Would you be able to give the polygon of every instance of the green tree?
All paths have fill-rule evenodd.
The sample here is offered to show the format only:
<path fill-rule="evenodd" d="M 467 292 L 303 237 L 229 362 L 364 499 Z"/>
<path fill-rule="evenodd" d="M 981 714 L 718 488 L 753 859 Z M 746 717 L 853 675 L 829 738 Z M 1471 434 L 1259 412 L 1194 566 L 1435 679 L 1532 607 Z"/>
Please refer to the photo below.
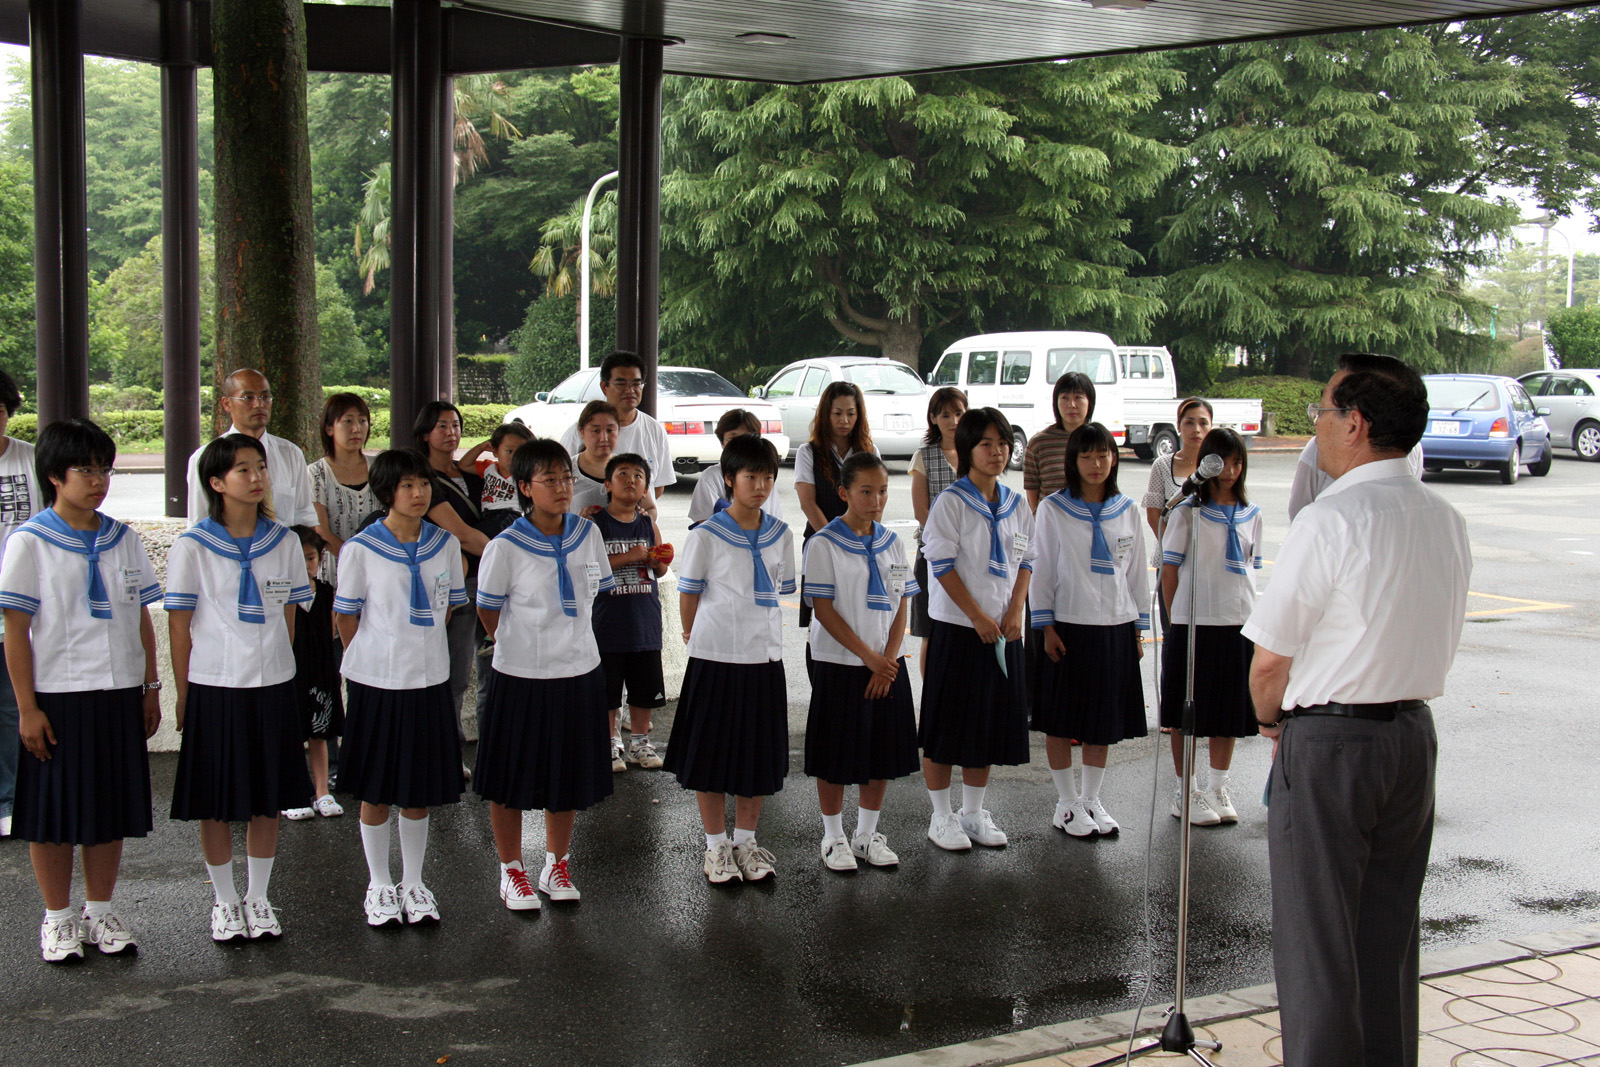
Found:
<path fill-rule="evenodd" d="M 319 263 L 316 268 L 317 306 L 317 325 L 322 365 L 322 381 L 327 384 L 352 385 L 387 385 L 386 374 L 387 365 L 386 352 L 375 353 L 361 333 L 353 308 L 332 267 Z"/>
<path fill-rule="evenodd" d="M 1547 324 L 1547 340 L 1564 367 L 1600 367 L 1600 306 L 1589 305 L 1581 308 L 1564 309 L 1552 315 Z"/>
<path fill-rule="evenodd" d="M 33 395 L 36 377 L 33 253 L 33 207 L 30 176 L 26 166 L 15 162 L 0 162 L 0 368 L 11 374 L 27 397 Z"/>
<path fill-rule="evenodd" d="M 110 362 L 110 380 L 118 386 L 141 386 L 157 389 L 163 388 L 162 237 L 152 237 L 141 252 L 111 272 L 106 280 L 102 315 L 111 316 L 125 343 Z M 200 329 L 202 382 L 210 379 L 215 316 L 215 277 L 214 244 L 211 234 L 202 233 L 199 238 L 200 266 Z"/>
<path fill-rule="evenodd" d="M 1493 307 L 1497 333 L 1505 333 L 1520 341 L 1538 328 L 1553 310 L 1564 305 L 1566 276 L 1564 259 L 1541 255 L 1539 245 L 1511 242 L 1502 255 L 1478 273 L 1479 282 L 1468 289 L 1470 295 Z"/>
<path fill-rule="evenodd" d="M 578 369 L 577 312 L 575 295 L 541 297 L 530 303 L 523 325 L 513 334 L 514 349 L 506 373 L 507 384 L 515 402 L 519 404 L 531 401 L 539 391 L 547 391 Z M 616 304 L 613 298 L 602 298 L 594 300 L 590 316 L 591 359 L 593 364 L 613 346 L 616 326 Z"/>

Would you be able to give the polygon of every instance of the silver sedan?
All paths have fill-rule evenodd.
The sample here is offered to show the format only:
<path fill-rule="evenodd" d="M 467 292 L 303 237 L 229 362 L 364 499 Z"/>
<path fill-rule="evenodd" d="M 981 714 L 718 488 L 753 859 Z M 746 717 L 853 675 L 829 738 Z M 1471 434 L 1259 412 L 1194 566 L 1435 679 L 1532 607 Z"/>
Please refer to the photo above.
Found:
<path fill-rule="evenodd" d="M 1585 460 L 1600 461 L 1600 369 L 1558 369 L 1527 374 L 1518 379 L 1549 426 L 1552 446 L 1573 449 Z"/>

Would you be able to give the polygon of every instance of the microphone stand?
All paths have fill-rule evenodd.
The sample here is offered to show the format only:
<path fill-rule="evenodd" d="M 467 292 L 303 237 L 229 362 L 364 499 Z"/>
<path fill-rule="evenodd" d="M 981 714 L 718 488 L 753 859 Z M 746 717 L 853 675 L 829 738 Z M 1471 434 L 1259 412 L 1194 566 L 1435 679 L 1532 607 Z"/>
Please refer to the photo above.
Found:
<path fill-rule="evenodd" d="M 1195 755 L 1195 704 L 1194 700 L 1196 627 L 1194 610 L 1196 582 L 1191 580 L 1188 591 L 1189 623 L 1186 629 L 1186 677 L 1180 729 L 1183 737 L 1179 862 L 1178 908 L 1176 942 L 1175 1001 L 1158 1039 L 1122 1055 L 1098 1062 L 1090 1067 L 1104 1067 L 1160 1051 L 1186 1054 L 1203 1067 L 1215 1067 L 1200 1050 L 1221 1051 L 1222 1043 L 1197 1038 L 1184 1010 L 1186 983 L 1192 828 L 1190 814 Z M 1162 532 L 1172 509 L 1197 496 L 1197 492 L 1177 495 L 1164 506 L 1161 513 Z M 1197 560 L 1199 516 L 1190 521 L 1188 560 Z M 1158 581 L 1155 598 L 1159 606 L 1162 598 Z"/>

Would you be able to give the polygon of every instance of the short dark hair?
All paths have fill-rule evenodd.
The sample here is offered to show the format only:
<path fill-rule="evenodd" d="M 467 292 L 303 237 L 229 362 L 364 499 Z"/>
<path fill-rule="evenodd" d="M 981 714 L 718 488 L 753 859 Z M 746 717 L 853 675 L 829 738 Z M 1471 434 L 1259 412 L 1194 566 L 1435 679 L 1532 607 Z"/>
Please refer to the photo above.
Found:
<path fill-rule="evenodd" d="M 764 438 L 752 435 L 742 435 L 733 439 L 723 446 L 720 458 L 720 469 L 724 484 L 724 495 L 731 497 L 731 488 L 739 473 L 746 471 L 769 474 L 776 477 L 779 469 L 779 459 L 775 446 Z"/>
<path fill-rule="evenodd" d="M 646 372 L 645 363 L 641 356 L 631 351 L 623 350 L 613 350 L 601 363 L 599 379 L 602 383 L 610 379 L 614 371 L 621 367 L 630 367 L 638 369 L 642 377 Z"/>
<path fill-rule="evenodd" d="M 369 406 L 363 398 L 352 392 L 335 392 L 326 398 L 322 415 L 321 430 L 322 445 L 325 455 L 332 457 L 335 451 L 331 430 L 342 416 L 352 410 L 359 412 L 362 417 L 368 420 L 370 429 L 371 415 Z"/>
<path fill-rule="evenodd" d="M 1076 371 L 1070 371 L 1063 374 L 1055 383 L 1051 402 L 1053 419 L 1057 429 L 1065 429 L 1059 410 L 1059 400 L 1062 395 L 1070 393 L 1078 393 L 1086 396 L 1088 400 L 1088 410 L 1085 417 L 1086 423 L 1093 419 L 1096 403 L 1096 391 L 1094 383 L 1087 375 Z"/>
<path fill-rule="evenodd" d="M 19 388 L 12 377 L 6 372 L 0 370 L 0 404 L 5 407 L 8 417 L 15 415 L 18 408 L 22 402 L 22 397 Z"/>
<path fill-rule="evenodd" d="M 1072 496 L 1082 498 L 1082 478 L 1078 466 L 1078 457 L 1083 454 L 1104 451 L 1112 455 L 1112 468 L 1104 484 L 1106 500 L 1120 493 L 1116 477 L 1120 459 L 1118 445 L 1110 430 L 1098 422 L 1087 422 L 1069 436 L 1064 455 L 1064 470 L 1066 487 Z"/>
<path fill-rule="evenodd" d="M 1211 430 L 1202 441 L 1197 456 L 1197 462 L 1208 455 L 1217 455 L 1225 460 L 1237 458 L 1240 464 L 1240 474 L 1233 487 L 1233 493 L 1238 504 L 1248 504 L 1245 487 L 1248 464 L 1248 447 L 1244 439 L 1233 429 L 1226 427 L 1218 427 Z M 1199 500 L 1210 504 L 1213 499 L 1214 479 L 1202 483 L 1198 491 Z"/>
<path fill-rule="evenodd" d="M 516 436 L 528 441 L 534 439 L 535 435 L 525 424 L 518 422 L 500 424 L 490 437 L 491 448 L 498 450 L 507 437 Z"/>
<path fill-rule="evenodd" d="M 265 463 L 268 459 L 264 444 L 256 438 L 240 433 L 229 433 L 213 440 L 203 448 L 197 461 L 196 470 L 207 505 L 207 513 L 212 520 L 222 522 L 225 497 L 210 484 L 211 477 L 224 478 L 237 461 L 237 453 L 241 450 L 258 452 Z M 265 518 L 273 518 L 272 508 L 265 497 L 258 505 L 258 513 Z"/>
<path fill-rule="evenodd" d="M 431 488 L 434 471 L 424 454 L 414 449 L 401 448 L 385 450 L 374 457 L 369 465 L 369 486 L 379 506 L 386 511 L 394 506 L 394 495 L 401 481 L 409 477 L 428 479 Z"/>
<path fill-rule="evenodd" d="M 958 423 L 955 436 L 955 444 L 958 462 L 957 477 L 967 477 L 971 466 L 971 452 L 981 441 L 991 426 L 997 429 L 1009 448 L 1013 446 L 1014 439 L 1012 426 L 1002 412 L 992 407 L 969 408 Z"/>
<path fill-rule="evenodd" d="M 1369 443 L 1375 451 L 1407 454 L 1420 442 L 1427 423 L 1429 407 L 1425 385 L 1417 372 L 1396 357 L 1369 353 L 1345 353 L 1338 358 L 1338 369 L 1348 373 L 1332 393 L 1333 404 L 1340 409 L 1359 411 L 1370 425 Z"/>
<path fill-rule="evenodd" d="M 577 426 L 580 432 L 586 424 L 599 415 L 609 415 L 618 421 L 620 429 L 620 414 L 614 405 L 607 401 L 602 399 L 589 402 L 581 411 L 577 421 Z"/>
<path fill-rule="evenodd" d="M 605 470 L 604 480 L 608 481 L 616 469 L 622 466 L 633 466 L 642 470 L 648 483 L 652 476 L 652 471 L 649 462 L 641 455 L 634 453 L 612 454 L 608 461 Z"/>
<path fill-rule="evenodd" d="M 290 528 L 297 536 L 303 548 L 314 548 L 320 556 L 326 549 L 327 545 L 323 537 L 312 527 L 304 525 L 296 524 Z"/>
<path fill-rule="evenodd" d="M 525 513 L 532 505 L 531 499 L 523 492 L 522 483 L 532 480 L 545 470 L 556 468 L 570 473 L 572 469 L 572 458 L 560 442 L 553 439 L 531 439 L 517 448 L 511 460 L 511 475 L 516 485 L 520 507 Z"/>
<path fill-rule="evenodd" d="M 761 434 L 761 421 L 754 413 L 742 408 L 734 408 L 725 412 L 715 426 L 716 441 L 721 445 L 726 434 L 738 430 L 757 435 Z"/>
<path fill-rule="evenodd" d="M 879 456 L 871 452 L 857 452 L 845 460 L 840 469 L 839 488 L 847 488 L 864 472 L 872 470 L 880 470 L 887 473 L 887 467 Z"/>
<path fill-rule="evenodd" d="M 56 499 L 56 488 L 52 478 L 65 483 L 68 468 L 79 466 L 113 466 L 116 455 L 116 445 L 112 438 L 94 422 L 82 418 L 54 421 L 39 432 L 36 445 L 35 466 L 42 502 L 45 507 L 51 507 Z"/>
<path fill-rule="evenodd" d="M 951 386 L 946 386 L 936 390 L 931 396 L 928 404 L 926 419 L 928 429 L 924 437 L 924 444 L 939 444 L 942 440 L 942 434 L 935 420 L 940 413 L 953 403 L 959 402 L 964 409 L 969 406 L 967 396 L 961 389 Z"/>
<path fill-rule="evenodd" d="M 427 438 L 445 411 L 454 412 L 464 425 L 464 420 L 458 407 L 449 401 L 433 400 L 423 405 L 412 425 L 412 435 L 416 450 L 426 457 L 429 449 Z"/>

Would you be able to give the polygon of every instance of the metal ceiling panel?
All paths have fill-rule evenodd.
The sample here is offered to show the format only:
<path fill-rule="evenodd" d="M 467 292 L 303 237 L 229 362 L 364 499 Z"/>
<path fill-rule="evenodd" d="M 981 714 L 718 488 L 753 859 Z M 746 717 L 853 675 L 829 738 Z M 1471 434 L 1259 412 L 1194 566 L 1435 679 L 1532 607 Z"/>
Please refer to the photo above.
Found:
<path fill-rule="evenodd" d="M 1444 21 L 1590 5 L 1546 0 L 1152 0 L 1139 11 L 1097 6 L 1089 0 L 738 0 L 461 0 L 465 6 L 624 35 L 669 40 L 664 67 L 671 73 L 799 83 L 1014 63 L 1361 28 Z"/>

